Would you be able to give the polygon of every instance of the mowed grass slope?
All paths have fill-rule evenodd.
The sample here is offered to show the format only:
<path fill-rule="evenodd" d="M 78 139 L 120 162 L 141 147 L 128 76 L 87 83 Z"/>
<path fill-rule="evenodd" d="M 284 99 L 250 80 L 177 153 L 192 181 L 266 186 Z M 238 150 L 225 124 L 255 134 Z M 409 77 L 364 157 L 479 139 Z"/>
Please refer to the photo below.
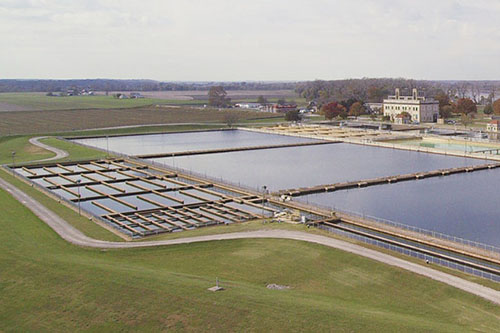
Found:
<path fill-rule="evenodd" d="M 177 108 L 163 107 L 146 107 L 144 108 L 113 109 L 66 110 L 60 111 L 27 111 L 5 112 L 1 113 L 0 136 L 18 134 L 48 133 L 120 126 L 133 126 L 151 124 L 207 123 L 224 123 L 227 116 L 233 114 L 238 121 L 243 121 L 251 119 L 276 118 L 275 114 L 251 111 L 223 110 L 181 107 Z"/>
<path fill-rule="evenodd" d="M 479 298 L 425 278 L 363 258 L 319 245 L 283 240 L 244 240 L 209 242 L 158 248 L 104 251 L 73 246 L 60 239 L 53 231 L 4 191 L 0 190 L 2 209 L 0 220 L 0 329 L 4 331 L 144 330 L 262 331 L 434 331 L 463 332 L 476 331 L 493 332 L 499 329 L 500 308 Z M 226 290 L 217 294 L 205 290 L 213 285 L 216 276 L 221 279 Z M 291 289 L 283 291 L 265 289 L 268 282 L 289 285 Z"/>
<path fill-rule="evenodd" d="M 29 140 L 32 136 L 10 136 L 5 137 L 0 137 L 0 164 L 13 164 L 12 152 L 15 152 L 14 162 L 17 164 L 24 163 L 35 162 L 39 160 L 55 156 L 55 154 L 49 151 L 31 144 Z M 44 143 L 57 148 L 67 151 L 70 155 L 66 158 L 57 160 L 57 162 L 79 159 L 78 160 L 105 158 L 108 155 L 104 152 L 77 145 L 70 142 L 52 137 L 41 139 L 40 142 Z"/>
<path fill-rule="evenodd" d="M 16 164 L 21 163 L 48 158 L 55 156 L 55 154 L 46 150 L 30 144 L 29 141 L 30 136 L 13 136 L 9 137 L 0 137 L 0 164 L 12 164 L 13 160 Z M 15 152 L 14 160 L 12 158 L 12 152 Z"/>

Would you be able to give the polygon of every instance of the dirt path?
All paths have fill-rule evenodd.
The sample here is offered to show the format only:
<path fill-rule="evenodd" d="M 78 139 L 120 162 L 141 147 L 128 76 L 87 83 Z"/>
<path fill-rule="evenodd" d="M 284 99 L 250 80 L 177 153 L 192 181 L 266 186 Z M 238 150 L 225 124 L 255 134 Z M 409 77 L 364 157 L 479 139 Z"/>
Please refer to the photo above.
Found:
<path fill-rule="evenodd" d="M 414 263 L 337 239 L 301 232 L 281 230 L 265 230 L 202 236 L 169 240 L 137 242 L 113 242 L 98 240 L 86 236 L 50 210 L 14 186 L 0 178 L 0 187 L 7 191 L 35 214 L 65 240 L 73 244 L 86 247 L 114 249 L 162 246 L 209 241 L 255 238 L 268 238 L 296 240 L 319 244 L 345 251 L 368 258 L 418 274 L 447 284 L 483 298 L 500 305 L 500 292 L 484 286 Z"/>
<path fill-rule="evenodd" d="M 29 139 L 29 142 L 34 145 L 39 147 L 50 151 L 56 154 L 57 155 L 53 157 L 40 160 L 37 160 L 37 162 L 41 162 L 55 160 L 64 158 L 68 156 L 69 154 L 65 151 L 42 143 L 38 141 L 40 140 L 48 137 L 44 136 L 41 136 L 43 137 L 34 137 Z"/>

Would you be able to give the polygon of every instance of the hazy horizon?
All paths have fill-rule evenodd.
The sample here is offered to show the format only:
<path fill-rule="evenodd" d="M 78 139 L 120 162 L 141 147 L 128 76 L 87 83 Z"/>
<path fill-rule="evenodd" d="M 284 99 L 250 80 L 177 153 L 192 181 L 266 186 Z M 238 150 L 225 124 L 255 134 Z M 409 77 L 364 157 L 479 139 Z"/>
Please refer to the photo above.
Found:
<path fill-rule="evenodd" d="M 397 1 L 340 0 L 333 3 L 325 0 L 302 1 L 298 0 L 269 2 L 261 0 L 251 2 L 218 0 L 207 2 L 196 0 L 179 2 L 154 0 L 138 2 L 131 1 L 93 0 L 78 3 L 59 0 L 0 0 L 0 36 L 3 42 L 3 51 L 0 55 L 0 71 L 2 79 L 70 79 L 81 78 L 134 79 L 187 82 L 284 81 L 302 81 L 373 77 L 409 78 L 419 80 L 500 80 L 500 44 L 499 2 L 494 0 Z"/>

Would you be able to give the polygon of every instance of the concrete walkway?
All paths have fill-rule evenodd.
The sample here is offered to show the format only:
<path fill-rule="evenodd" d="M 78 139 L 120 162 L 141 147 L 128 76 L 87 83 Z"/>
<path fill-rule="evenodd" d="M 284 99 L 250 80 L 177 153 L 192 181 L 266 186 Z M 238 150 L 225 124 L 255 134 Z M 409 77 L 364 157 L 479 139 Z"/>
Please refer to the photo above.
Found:
<path fill-rule="evenodd" d="M 484 286 L 414 263 L 337 239 L 303 232 L 280 230 L 264 230 L 248 232 L 242 232 L 202 236 L 168 240 L 136 242 L 111 242 L 94 239 L 86 236 L 57 215 L 17 188 L 0 178 L 0 187 L 7 191 L 48 225 L 65 240 L 76 245 L 86 247 L 112 249 L 162 246 L 210 241 L 257 238 L 289 239 L 319 244 L 345 251 L 368 258 L 424 276 L 460 289 L 483 298 L 500 305 L 500 292 Z"/>
<path fill-rule="evenodd" d="M 64 158 L 70 155 L 65 151 L 45 144 L 40 142 L 39 141 L 39 140 L 47 138 L 46 136 L 41 136 L 43 137 L 34 137 L 29 139 L 29 143 L 30 143 L 41 148 L 48 150 L 56 154 L 56 156 L 49 158 L 35 161 L 38 162 L 42 162 L 60 159 Z"/>

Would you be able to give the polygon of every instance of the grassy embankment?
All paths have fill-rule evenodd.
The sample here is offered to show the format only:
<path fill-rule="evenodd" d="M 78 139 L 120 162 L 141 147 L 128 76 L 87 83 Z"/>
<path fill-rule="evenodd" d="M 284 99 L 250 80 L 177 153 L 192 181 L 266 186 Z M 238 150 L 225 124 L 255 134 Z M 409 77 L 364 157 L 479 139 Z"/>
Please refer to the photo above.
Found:
<path fill-rule="evenodd" d="M 30 136 L 17 136 L 13 137 L 0 137 L 0 164 L 12 164 L 12 151 L 16 152 L 14 161 L 16 164 L 34 162 L 43 159 L 55 156 L 55 154 L 44 149 L 33 145 L 29 143 Z M 67 158 L 59 160 L 57 161 L 75 160 L 96 159 L 106 157 L 106 153 L 73 144 L 69 142 L 52 137 L 40 140 L 41 142 L 57 148 L 63 149 L 70 154 Z"/>
<path fill-rule="evenodd" d="M 98 330 L 158 330 L 162 329 L 215 331 L 230 330 L 288 331 L 293 330 L 327 331 L 443 331 L 464 332 L 474 330 L 491 332 L 497 330 L 500 317 L 500 308 L 481 299 L 434 281 L 351 254 L 317 245 L 285 240 L 243 240 L 212 242 L 159 248 L 103 251 L 79 248 L 65 242 L 4 191 L 0 191 L 0 202 L 5 203 L 0 222 L 3 231 L 0 235 L 0 330 L 31 330 L 66 331 L 79 329 Z M 220 277 L 226 290 L 218 294 L 205 290 L 214 284 L 215 277 Z M 282 291 L 265 289 L 268 282 L 289 285 L 291 289 Z"/>

